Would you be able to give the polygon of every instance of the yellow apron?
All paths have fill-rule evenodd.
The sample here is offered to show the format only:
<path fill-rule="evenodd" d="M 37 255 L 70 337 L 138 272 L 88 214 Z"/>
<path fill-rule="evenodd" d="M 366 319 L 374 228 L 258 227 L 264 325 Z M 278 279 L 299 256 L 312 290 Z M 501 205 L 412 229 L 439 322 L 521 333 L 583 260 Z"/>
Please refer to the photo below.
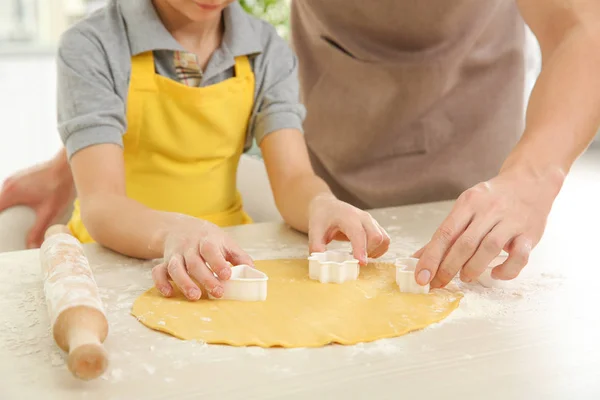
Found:
<path fill-rule="evenodd" d="M 127 108 L 127 119 L 128 129 L 123 138 L 124 146 L 125 176 L 127 196 L 153 209 L 185 214 L 210 221 L 220 226 L 227 226 L 250 223 L 250 219 L 243 210 L 241 197 L 236 186 L 236 176 L 239 160 L 243 151 L 249 119 L 253 108 L 255 79 L 248 58 L 244 56 L 235 58 L 235 76 L 217 84 L 200 88 L 187 86 L 155 73 L 153 52 L 148 52 L 133 57 Z M 72 233 L 83 243 L 93 241 L 81 220 L 79 200 L 75 200 L 73 216 L 68 225 Z"/>

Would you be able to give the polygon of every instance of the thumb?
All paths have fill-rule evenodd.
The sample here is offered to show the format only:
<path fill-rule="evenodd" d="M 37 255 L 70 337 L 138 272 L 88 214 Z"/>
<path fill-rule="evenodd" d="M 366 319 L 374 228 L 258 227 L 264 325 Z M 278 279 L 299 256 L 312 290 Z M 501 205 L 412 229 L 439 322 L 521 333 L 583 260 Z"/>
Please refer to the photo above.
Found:
<path fill-rule="evenodd" d="M 53 215 L 50 210 L 50 208 L 44 208 L 38 212 L 35 223 L 30 230 L 27 236 L 27 248 L 39 248 L 44 240 L 44 236 L 45 232 L 51 224 L 53 219 Z"/>
<path fill-rule="evenodd" d="M 326 251 L 327 246 L 327 242 L 325 237 L 326 235 L 325 231 L 323 228 L 322 224 L 314 224 L 309 227 L 308 235 L 309 239 L 309 253 L 311 254 L 317 252 L 322 252 Z"/>
<path fill-rule="evenodd" d="M 438 269 L 430 270 L 426 264 L 421 258 L 425 251 L 425 247 L 414 253 L 413 258 L 419 259 L 416 266 L 415 271 L 415 279 L 419 285 L 424 286 L 430 283 L 435 274 Z"/>

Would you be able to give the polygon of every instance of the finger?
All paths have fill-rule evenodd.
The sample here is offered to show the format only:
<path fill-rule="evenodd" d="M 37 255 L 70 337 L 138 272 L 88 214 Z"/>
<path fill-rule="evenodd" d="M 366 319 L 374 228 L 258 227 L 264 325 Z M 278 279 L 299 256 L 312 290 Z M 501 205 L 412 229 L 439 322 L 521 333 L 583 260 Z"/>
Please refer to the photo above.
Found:
<path fill-rule="evenodd" d="M 475 217 L 462 234 L 456 240 L 444 258 L 434 278 L 431 282 L 431 287 L 444 287 L 454 278 L 469 261 L 477 251 L 480 244 L 485 237 L 495 226 L 496 220 L 484 217 Z"/>
<path fill-rule="evenodd" d="M 242 249 L 231 239 L 227 238 L 225 241 L 225 255 L 226 261 L 230 262 L 233 266 L 245 264 L 243 265 L 250 265 L 248 266 L 254 267 L 254 261 L 250 255 Z"/>
<path fill-rule="evenodd" d="M 54 214 L 50 208 L 44 208 L 37 214 L 35 222 L 33 226 L 28 233 L 26 241 L 27 245 L 27 248 L 31 249 L 40 247 L 44 239 L 45 232 L 51 224 L 54 218 Z"/>
<path fill-rule="evenodd" d="M 380 246 L 372 251 L 368 256 L 375 259 L 379 258 L 386 254 L 389 249 L 390 242 L 389 235 L 380 245 Z"/>
<path fill-rule="evenodd" d="M 187 271 L 184 262 L 184 258 L 178 254 L 173 256 L 172 256 L 167 265 L 167 270 L 169 275 L 180 290 L 189 300 L 197 300 L 201 297 L 201 292 L 197 285 L 193 281 L 190 277 Z"/>
<path fill-rule="evenodd" d="M 230 264 L 226 260 L 222 252 L 220 247 L 213 242 L 209 241 L 204 241 L 200 246 L 199 251 L 200 255 L 204 261 L 208 264 L 209 268 L 217 275 L 220 280 L 228 280 L 231 275 L 231 271 Z"/>
<path fill-rule="evenodd" d="M 518 235 L 509 246 L 509 255 L 506 261 L 492 270 L 492 279 L 509 280 L 516 278 L 527 264 L 533 247 L 532 245 L 532 241 L 523 235 Z"/>
<path fill-rule="evenodd" d="M 169 297 L 173 294 L 173 289 L 168 279 L 167 264 L 163 262 L 152 269 L 152 277 L 156 287 L 164 297 Z"/>
<path fill-rule="evenodd" d="M 381 226 L 376 220 L 373 220 L 382 235 L 383 239 L 379 246 L 368 255 L 373 258 L 378 258 L 384 255 L 389 249 L 391 241 L 390 237 L 386 231 Z"/>
<path fill-rule="evenodd" d="M 381 229 L 373 217 L 367 214 L 362 219 L 362 227 L 366 234 L 367 254 L 370 258 L 377 251 L 384 241 L 385 237 L 383 234 Z"/>
<path fill-rule="evenodd" d="M 443 259 L 454 242 L 470 223 L 473 213 L 467 209 L 461 206 L 455 206 L 455 207 L 434 234 L 431 240 L 425 247 L 419 259 L 415 272 L 416 282 L 423 286 L 429 283 L 436 274 L 439 267 Z"/>
<path fill-rule="evenodd" d="M 478 278 L 489 265 L 500 253 L 504 247 L 516 234 L 517 228 L 507 223 L 499 223 L 488 233 L 483 237 L 475 253 L 468 261 L 461 272 L 461 279 L 466 282 L 471 282 Z"/>
<path fill-rule="evenodd" d="M 358 221 L 354 219 L 354 222 L 344 222 L 340 227 L 341 232 L 348 238 L 351 244 L 354 258 L 358 260 L 360 265 L 367 265 L 367 235 L 365 230 L 362 224 Z"/>
<path fill-rule="evenodd" d="M 326 233 L 324 224 L 321 222 L 310 224 L 308 235 L 309 243 L 309 253 L 320 252 L 326 251 L 328 242 L 326 238 Z"/>
<path fill-rule="evenodd" d="M 187 273 L 206 289 L 206 291 L 215 297 L 220 298 L 223 293 L 223 288 L 220 282 L 202 258 L 196 249 L 188 249 L 184 254 L 184 259 L 186 267 Z"/>

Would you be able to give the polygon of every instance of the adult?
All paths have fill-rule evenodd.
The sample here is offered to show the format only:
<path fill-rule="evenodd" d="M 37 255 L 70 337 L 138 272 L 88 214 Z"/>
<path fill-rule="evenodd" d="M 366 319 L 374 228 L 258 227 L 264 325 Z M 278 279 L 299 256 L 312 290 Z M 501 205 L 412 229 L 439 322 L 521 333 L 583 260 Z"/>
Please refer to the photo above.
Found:
<path fill-rule="evenodd" d="M 493 271 L 493 277 L 510 280 L 519 274 L 542 235 L 550 209 L 573 162 L 591 142 L 600 123 L 600 3 L 595 0 L 470 0 L 382 1 L 341 0 L 305 0 L 292 2 L 292 38 L 299 60 L 303 99 L 308 111 L 305 129 L 313 166 L 340 199 L 365 209 L 459 197 L 452 211 L 427 244 L 418 253 L 417 279 L 422 285 L 430 281 L 433 287 L 444 286 L 457 274 L 465 281 L 473 280 L 503 248 L 510 254 L 507 261 Z M 523 119 L 524 63 L 524 25 L 522 17 L 538 38 L 542 50 L 543 68 L 528 105 L 526 125 Z M 44 204 L 30 188 L 39 186 L 31 176 L 10 180 L 9 190 L 0 195 L 0 208 L 15 204 Z M 48 191 L 45 196 L 58 196 L 56 192 Z M 59 215 L 58 205 L 52 214 Z"/>
<path fill-rule="evenodd" d="M 425 247 L 418 252 L 417 280 L 423 284 L 431 281 L 433 287 L 445 286 L 458 272 L 464 281 L 474 280 L 503 248 L 510 254 L 507 262 L 493 271 L 494 278 L 513 279 L 526 264 L 531 250 L 539 241 L 554 200 L 572 164 L 593 139 L 600 122 L 600 3 L 596 0 L 436 0 L 414 1 L 388 0 L 298 0 L 292 2 L 292 42 L 298 57 L 303 101 L 307 109 L 305 135 L 314 169 L 330 185 L 337 197 L 365 209 L 454 198 L 458 197 L 456 205 Z M 524 125 L 524 19 L 537 37 L 542 51 L 543 68 L 530 99 Z"/>

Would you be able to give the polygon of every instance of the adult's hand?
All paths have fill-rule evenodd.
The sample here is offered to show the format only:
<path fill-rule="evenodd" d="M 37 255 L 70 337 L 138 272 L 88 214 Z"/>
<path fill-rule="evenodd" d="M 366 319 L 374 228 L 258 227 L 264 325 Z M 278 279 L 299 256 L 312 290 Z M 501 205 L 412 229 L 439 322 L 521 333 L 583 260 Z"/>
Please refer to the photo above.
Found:
<path fill-rule="evenodd" d="M 531 251 L 538 243 L 542 236 L 553 202 L 559 191 L 565 176 L 558 171 L 542 175 L 516 168 L 504 171 L 491 180 L 477 185 L 467 190 L 460 196 L 451 212 L 434 234 L 430 242 L 414 255 L 420 259 L 415 272 L 418 284 L 424 285 L 430 282 L 432 287 L 445 287 L 459 272 L 461 280 L 468 282 L 474 281 L 503 249 L 510 254 L 507 260 L 491 272 L 494 279 L 507 280 L 516 278 L 527 263 Z"/>
<path fill-rule="evenodd" d="M 44 232 L 67 208 L 74 195 L 74 186 L 72 176 L 64 154 L 60 154 L 53 159 L 18 172 L 4 181 L 0 193 L 0 212 L 14 206 L 22 205 L 32 208 L 36 214 L 36 220 L 26 239 L 27 248 L 35 248 L 40 246 L 43 241 Z"/>

